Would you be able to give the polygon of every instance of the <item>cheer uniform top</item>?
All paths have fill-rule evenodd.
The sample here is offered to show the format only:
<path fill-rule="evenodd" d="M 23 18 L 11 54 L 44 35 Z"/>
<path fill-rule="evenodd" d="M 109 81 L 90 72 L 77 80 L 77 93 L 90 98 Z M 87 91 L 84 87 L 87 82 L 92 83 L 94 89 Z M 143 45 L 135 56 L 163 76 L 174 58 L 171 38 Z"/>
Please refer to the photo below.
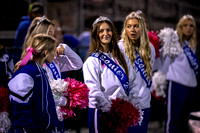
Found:
<path fill-rule="evenodd" d="M 140 100 L 139 105 L 139 109 L 143 109 L 151 107 L 150 106 L 151 96 L 151 92 L 150 88 L 148 88 L 146 83 L 142 77 L 138 69 L 135 65 L 135 63 L 132 64 L 132 65 L 134 69 L 136 72 L 136 78 L 139 80 L 137 80 L 140 87 L 139 94 L 139 98 Z M 154 47 L 150 42 L 151 54 L 151 66 L 153 66 L 155 59 L 155 51 Z M 125 52 L 124 45 L 123 46 L 124 42 L 122 39 L 118 42 L 118 45 L 121 50 Z"/>
<path fill-rule="evenodd" d="M 168 70 L 166 74 L 166 79 L 172 81 L 173 81 L 182 85 L 184 85 L 190 87 L 196 87 L 197 85 L 196 75 L 195 74 L 193 70 L 190 65 L 188 60 L 187 57 L 184 52 L 180 53 L 175 59 L 171 59 L 171 63 L 168 68 Z M 194 53 L 196 52 L 194 51 L 193 51 Z"/>
<path fill-rule="evenodd" d="M 64 127 L 63 123 L 58 120 L 56 112 L 55 105 L 51 89 L 47 78 L 45 72 L 37 63 L 33 61 L 29 61 L 26 65 L 20 68 L 14 73 L 12 78 L 11 79 L 8 84 L 10 92 L 11 111 L 12 121 L 12 129 L 22 129 L 28 132 L 28 131 L 47 132 L 57 131 L 64 132 Z"/>
<path fill-rule="evenodd" d="M 117 97 L 122 98 L 127 98 L 127 96 L 123 88 L 121 83 L 116 75 L 104 64 L 97 58 L 89 56 L 83 65 L 83 74 L 85 83 L 88 87 L 90 89 L 89 96 L 89 108 L 93 108 L 100 109 L 103 111 L 108 111 L 107 107 L 111 107 L 111 101 L 112 99 L 116 99 Z M 137 99 L 138 97 L 139 92 L 138 81 L 137 82 L 135 71 L 132 69 L 130 61 L 127 56 L 123 54 L 127 64 L 129 72 L 129 99 L 130 97 L 132 103 L 133 103 L 136 107 L 139 100 Z M 114 61 L 123 69 L 119 64 L 117 60 L 113 58 L 112 54 L 110 53 L 102 53 L 104 54 Z"/>

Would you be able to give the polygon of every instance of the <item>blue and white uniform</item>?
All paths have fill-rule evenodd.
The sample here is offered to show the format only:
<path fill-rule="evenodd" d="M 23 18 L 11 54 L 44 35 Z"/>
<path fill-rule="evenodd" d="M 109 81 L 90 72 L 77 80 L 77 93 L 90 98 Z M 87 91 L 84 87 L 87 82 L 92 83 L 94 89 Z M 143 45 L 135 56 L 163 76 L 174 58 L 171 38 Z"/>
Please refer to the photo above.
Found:
<path fill-rule="evenodd" d="M 186 56 L 183 51 L 183 53 L 181 53 L 172 61 L 170 62 L 172 62 L 169 66 L 166 76 L 166 79 L 189 87 L 196 87 L 197 85 L 196 75 L 195 74 L 189 63 L 189 62 Z M 194 51 L 193 51 L 194 53 L 196 52 Z"/>
<path fill-rule="evenodd" d="M 132 65 L 133 68 L 136 72 L 136 78 L 138 82 L 139 88 L 139 93 L 138 98 L 139 96 L 139 102 L 138 107 L 140 110 L 141 108 L 143 112 L 144 110 L 144 114 L 143 118 L 144 118 L 141 126 L 139 125 L 136 126 L 128 130 L 129 133 L 138 131 L 136 132 L 138 132 L 142 131 L 140 132 L 146 132 L 148 127 L 150 113 L 150 109 L 151 93 L 151 87 L 148 87 L 147 84 L 141 75 L 140 71 L 138 69 L 135 64 L 134 62 Z M 152 68 L 155 60 L 156 53 L 155 55 L 155 50 L 154 46 L 150 43 L 151 53 L 151 64 Z M 124 52 L 125 52 L 124 43 L 123 39 L 121 39 L 120 41 L 119 39 L 118 45 L 120 49 Z M 134 128 L 135 131 L 130 131 Z"/>
<path fill-rule="evenodd" d="M 50 86 L 44 70 L 37 63 L 33 61 L 29 61 L 26 65 L 20 68 L 14 73 L 12 78 L 11 79 L 8 84 L 10 92 L 11 111 L 12 121 L 12 129 L 18 132 L 23 131 L 30 132 L 28 131 L 43 132 L 47 132 L 49 133 L 53 131 L 57 131 L 64 132 L 64 127 L 63 123 L 59 121 L 56 113 L 55 104 Z"/>
<path fill-rule="evenodd" d="M 98 124 L 97 124 L 99 111 L 108 112 L 111 106 L 111 101 L 112 99 L 116 99 L 118 97 L 128 97 L 125 92 L 123 88 L 121 83 L 116 75 L 104 64 L 97 58 L 89 56 L 83 65 L 83 69 L 84 81 L 85 83 L 88 87 L 90 91 L 89 94 L 89 109 L 90 107 L 89 114 L 89 127 L 90 133 L 93 133 L 98 131 Z M 129 90 L 130 88 L 129 95 L 133 97 L 131 102 L 135 105 L 137 104 L 139 100 L 137 99 L 139 92 L 138 82 L 136 78 L 136 74 L 131 65 L 130 61 L 127 56 L 123 54 L 127 64 L 129 71 Z M 116 63 L 118 65 L 122 68 L 116 59 L 114 59 L 111 53 L 103 53 Z"/>
<path fill-rule="evenodd" d="M 139 108 L 141 109 L 150 108 L 151 92 L 149 91 L 151 91 L 148 87 L 147 89 L 147 85 L 146 83 L 142 77 L 139 71 L 138 72 L 138 68 L 134 65 L 136 64 L 134 62 L 132 65 L 134 69 L 136 72 L 136 78 L 138 79 L 138 83 L 140 86 L 139 96 L 140 98 Z M 152 67 L 155 60 L 155 51 L 154 47 L 150 42 L 151 52 L 151 63 Z M 123 40 L 120 40 L 118 43 L 119 48 L 124 52 L 125 52 L 124 45 L 122 44 L 124 44 Z"/>
<path fill-rule="evenodd" d="M 167 133 L 182 132 L 188 132 L 188 121 L 189 115 L 192 110 L 193 101 L 194 93 L 194 89 L 197 85 L 197 83 L 196 76 L 194 71 L 190 65 L 188 60 L 187 57 L 184 52 L 181 52 L 176 58 L 162 58 L 162 56 L 161 57 L 163 62 L 164 62 L 168 59 L 170 63 L 166 69 L 165 67 L 167 66 L 162 66 L 162 70 L 166 70 L 166 78 L 169 82 L 168 90 L 167 103 L 167 116 L 166 131 Z M 162 55 L 162 50 L 161 52 L 160 50 L 161 54 Z"/>

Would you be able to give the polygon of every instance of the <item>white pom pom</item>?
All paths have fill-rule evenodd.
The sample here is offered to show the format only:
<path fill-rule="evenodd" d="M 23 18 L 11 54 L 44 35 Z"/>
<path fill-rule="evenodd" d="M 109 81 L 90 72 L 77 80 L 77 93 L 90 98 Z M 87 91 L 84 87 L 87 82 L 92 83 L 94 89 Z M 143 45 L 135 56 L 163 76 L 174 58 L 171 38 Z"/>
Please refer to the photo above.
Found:
<path fill-rule="evenodd" d="M 9 114 L 6 112 L 0 112 L 0 133 L 7 133 L 7 132 L 11 125 L 11 122 L 8 116 Z"/>
<path fill-rule="evenodd" d="M 179 54 L 183 52 L 182 46 L 181 48 L 179 41 L 179 38 L 176 32 L 176 30 L 175 32 L 172 28 L 168 28 L 164 27 L 166 28 L 162 29 L 158 35 L 158 38 L 159 36 L 161 46 L 163 46 L 163 56 L 166 57 L 164 56 L 175 57 L 179 55 Z"/>
<path fill-rule="evenodd" d="M 63 119 L 63 113 L 60 111 L 61 107 L 60 106 L 56 106 L 56 111 L 59 121 L 63 121 L 64 117 Z"/>
<path fill-rule="evenodd" d="M 140 108 L 139 111 L 140 112 L 139 123 L 138 121 L 139 125 L 141 125 L 143 120 L 144 110 L 143 112 Z"/>
<path fill-rule="evenodd" d="M 50 83 L 51 88 L 54 95 L 63 96 L 64 95 L 64 91 L 66 91 L 69 83 L 66 81 L 63 80 L 65 79 L 58 79 L 56 80 L 51 80 Z"/>
<path fill-rule="evenodd" d="M 158 71 L 156 72 L 155 72 L 152 78 L 152 82 L 153 90 L 155 90 L 155 92 L 156 96 L 165 98 L 166 96 L 166 91 L 165 93 L 166 89 L 166 75 L 159 71 Z"/>

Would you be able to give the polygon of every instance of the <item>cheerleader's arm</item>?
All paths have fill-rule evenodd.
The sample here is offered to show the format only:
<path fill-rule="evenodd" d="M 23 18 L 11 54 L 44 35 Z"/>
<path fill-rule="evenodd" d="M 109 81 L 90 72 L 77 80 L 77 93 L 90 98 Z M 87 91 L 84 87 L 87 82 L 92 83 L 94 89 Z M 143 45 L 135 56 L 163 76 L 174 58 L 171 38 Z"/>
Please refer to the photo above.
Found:
<path fill-rule="evenodd" d="M 37 128 L 34 119 L 32 107 L 33 106 L 31 102 L 30 101 L 32 95 L 34 83 L 34 81 L 29 74 L 21 73 L 19 74 L 10 80 L 9 84 L 8 84 L 10 92 L 10 100 L 12 112 L 13 121 L 12 122 L 13 126 L 17 127 L 21 127 L 30 129 L 34 129 Z"/>
<path fill-rule="evenodd" d="M 64 48 L 64 52 L 63 54 L 56 57 L 56 59 L 58 62 L 61 72 L 69 71 L 74 70 L 78 70 L 82 68 L 83 64 L 83 63 L 80 57 L 66 44 L 62 44 L 64 43 L 60 44 L 59 44 L 58 48 L 62 45 Z"/>
<path fill-rule="evenodd" d="M 89 57 L 86 61 L 83 66 L 83 72 L 85 84 L 86 84 L 90 91 L 89 92 L 89 107 L 91 108 L 95 108 L 100 109 L 104 112 L 105 112 L 109 111 L 111 106 L 111 102 L 107 99 L 103 93 L 100 88 L 101 86 L 101 81 L 100 76 L 101 78 L 101 73 L 99 68 L 95 61 L 90 58 L 95 58 L 93 57 Z"/>

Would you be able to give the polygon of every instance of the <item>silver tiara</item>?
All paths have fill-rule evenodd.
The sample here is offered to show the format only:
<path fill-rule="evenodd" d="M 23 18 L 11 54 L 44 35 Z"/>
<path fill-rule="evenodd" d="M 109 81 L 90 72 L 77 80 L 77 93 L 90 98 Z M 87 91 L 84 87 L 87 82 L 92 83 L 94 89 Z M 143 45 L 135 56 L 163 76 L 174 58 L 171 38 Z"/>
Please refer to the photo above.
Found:
<path fill-rule="evenodd" d="M 98 23 L 99 22 L 103 21 L 107 21 L 111 22 L 111 21 L 108 17 L 102 16 L 99 17 L 94 21 L 93 26 L 94 28 L 94 25 Z"/>
<path fill-rule="evenodd" d="M 37 26 L 38 25 L 43 21 L 48 18 L 44 15 L 43 15 L 41 19 L 37 22 Z"/>
<path fill-rule="evenodd" d="M 134 12 L 130 14 L 126 17 L 126 19 L 130 19 L 135 18 L 142 20 L 142 17 L 137 14 L 139 13 Z"/>
<path fill-rule="evenodd" d="M 143 14 L 144 13 L 140 10 L 137 10 L 136 12 L 139 16 L 139 14 Z"/>
<path fill-rule="evenodd" d="M 193 16 L 189 14 L 185 15 L 181 18 L 185 19 L 189 18 L 193 20 L 194 20 Z"/>

